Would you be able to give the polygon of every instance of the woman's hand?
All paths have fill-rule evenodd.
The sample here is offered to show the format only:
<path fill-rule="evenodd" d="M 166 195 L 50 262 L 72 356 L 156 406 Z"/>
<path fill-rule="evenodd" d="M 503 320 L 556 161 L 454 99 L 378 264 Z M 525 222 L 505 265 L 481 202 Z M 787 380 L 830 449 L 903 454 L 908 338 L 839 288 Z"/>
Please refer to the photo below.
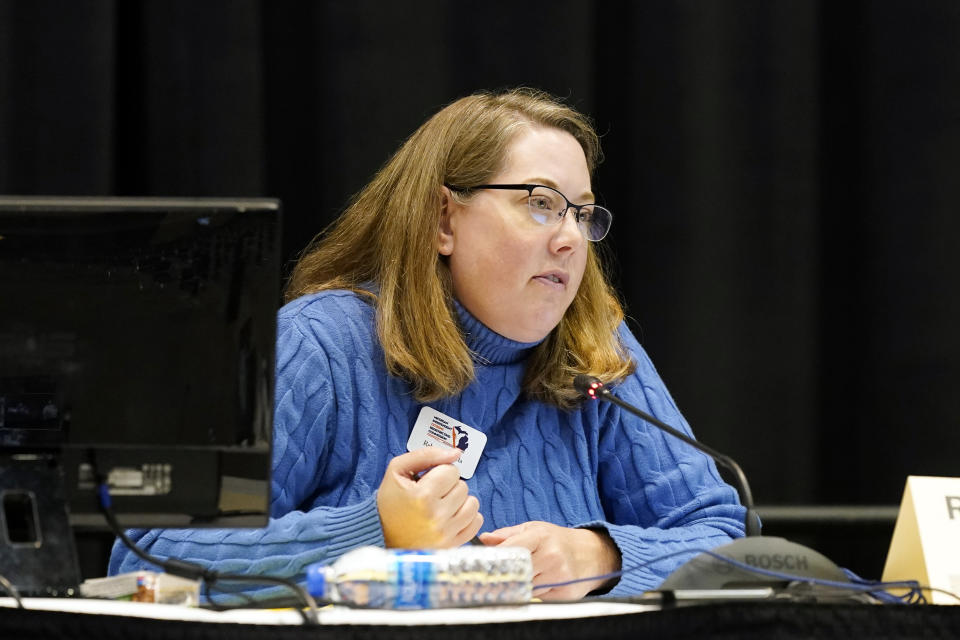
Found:
<path fill-rule="evenodd" d="M 611 580 L 594 580 L 575 583 L 567 586 L 547 589 L 537 589 L 538 585 L 557 583 L 579 578 L 598 576 L 620 570 L 621 558 L 618 548 L 606 532 L 599 530 L 563 527 L 546 522 L 532 521 L 518 525 L 499 529 L 492 532 L 481 534 L 480 539 L 486 545 L 525 547 L 531 551 L 533 563 L 535 596 L 545 600 L 572 600 L 581 598 L 590 592 L 607 585 Z"/>
<path fill-rule="evenodd" d="M 463 452 L 445 447 L 427 447 L 393 458 L 389 463 L 377 493 L 377 505 L 383 529 L 386 546 L 397 548 L 441 548 L 459 546 L 474 537 L 482 525 L 483 520 L 476 497 L 469 495 L 466 483 L 460 479 L 459 472 L 451 463 Z"/>

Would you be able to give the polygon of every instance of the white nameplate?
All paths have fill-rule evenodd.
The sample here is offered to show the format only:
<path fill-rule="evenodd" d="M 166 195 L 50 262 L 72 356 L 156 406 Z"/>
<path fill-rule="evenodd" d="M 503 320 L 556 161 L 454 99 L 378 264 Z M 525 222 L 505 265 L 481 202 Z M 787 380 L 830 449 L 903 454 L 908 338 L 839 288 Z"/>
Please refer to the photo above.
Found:
<path fill-rule="evenodd" d="M 910 476 L 907 480 L 883 574 L 883 581 L 916 580 L 922 585 L 934 587 L 960 595 L 960 478 Z M 927 601 L 936 604 L 960 604 L 960 600 L 936 591 L 924 591 Z"/>
<path fill-rule="evenodd" d="M 486 434 L 425 405 L 421 410 L 408 440 L 407 449 L 411 451 L 431 446 L 443 446 L 460 449 L 462 453 L 452 464 L 459 469 L 462 479 L 472 478 L 487 440 Z"/>

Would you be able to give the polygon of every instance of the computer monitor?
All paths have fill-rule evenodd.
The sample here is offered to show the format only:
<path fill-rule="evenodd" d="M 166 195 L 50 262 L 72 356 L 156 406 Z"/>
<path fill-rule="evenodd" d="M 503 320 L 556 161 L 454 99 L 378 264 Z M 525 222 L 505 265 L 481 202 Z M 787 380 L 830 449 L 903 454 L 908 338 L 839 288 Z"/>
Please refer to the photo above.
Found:
<path fill-rule="evenodd" d="M 46 507 L 29 504 L 30 496 L 51 491 L 16 488 L 32 467 L 58 466 L 72 526 L 106 526 L 97 506 L 95 473 L 107 479 L 118 521 L 123 527 L 263 526 L 266 522 L 269 502 L 276 312 L 280 302 L 280 206 L 276 200 L 88 197 L 0 197 L 0 476 L 4 476 L 0 525 Z"/>

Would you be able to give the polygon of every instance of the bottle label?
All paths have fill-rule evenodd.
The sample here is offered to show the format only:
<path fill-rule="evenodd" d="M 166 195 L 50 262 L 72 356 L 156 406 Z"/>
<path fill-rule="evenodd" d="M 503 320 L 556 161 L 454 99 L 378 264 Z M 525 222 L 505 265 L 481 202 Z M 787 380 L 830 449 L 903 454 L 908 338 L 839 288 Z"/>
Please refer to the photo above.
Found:
<path fill-rule="evenodd" d="M 395 573 L 397 581 L 396 598 L 393 606 L 398 609 L 425 609 L 431 607 L 430 594 L 431 586 L 434 582 L 436 577 L 435 566 L 429 551 L 407 551 L 396 556 L 395 563 Z"/>

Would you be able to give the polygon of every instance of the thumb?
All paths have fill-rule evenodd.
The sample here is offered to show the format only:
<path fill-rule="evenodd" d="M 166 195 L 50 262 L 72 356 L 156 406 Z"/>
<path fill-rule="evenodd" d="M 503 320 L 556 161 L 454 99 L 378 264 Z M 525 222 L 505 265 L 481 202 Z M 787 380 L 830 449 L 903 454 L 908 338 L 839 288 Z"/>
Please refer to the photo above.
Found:
<path fill-rule="evenodd" d="M 494 545 L 499 544 L 514 535 L 521 532 L 525 529 L 525 523 L 516 525 L 505 527 L 489 532 L 480 535 L 481 541 L 488 545 Z"/>
<path fill-rule="evenodd" d="M 478 537 L 483 544 L 489 546 L 496 546 L 505 540 L 506 536 L 501 535 L 500 533 L 490 532 L 478 533 Z"/>
<path fill-rule="evenodd" d="M 415 478 L 422 472 L 439 465 L 451 463 L 457 459 L 461 453 L 459 450 L 447 447 L 435 447 L 431 446 L 403 454 L 394 458 L 389 465 L 394 473 L 409 478 Z"/>

